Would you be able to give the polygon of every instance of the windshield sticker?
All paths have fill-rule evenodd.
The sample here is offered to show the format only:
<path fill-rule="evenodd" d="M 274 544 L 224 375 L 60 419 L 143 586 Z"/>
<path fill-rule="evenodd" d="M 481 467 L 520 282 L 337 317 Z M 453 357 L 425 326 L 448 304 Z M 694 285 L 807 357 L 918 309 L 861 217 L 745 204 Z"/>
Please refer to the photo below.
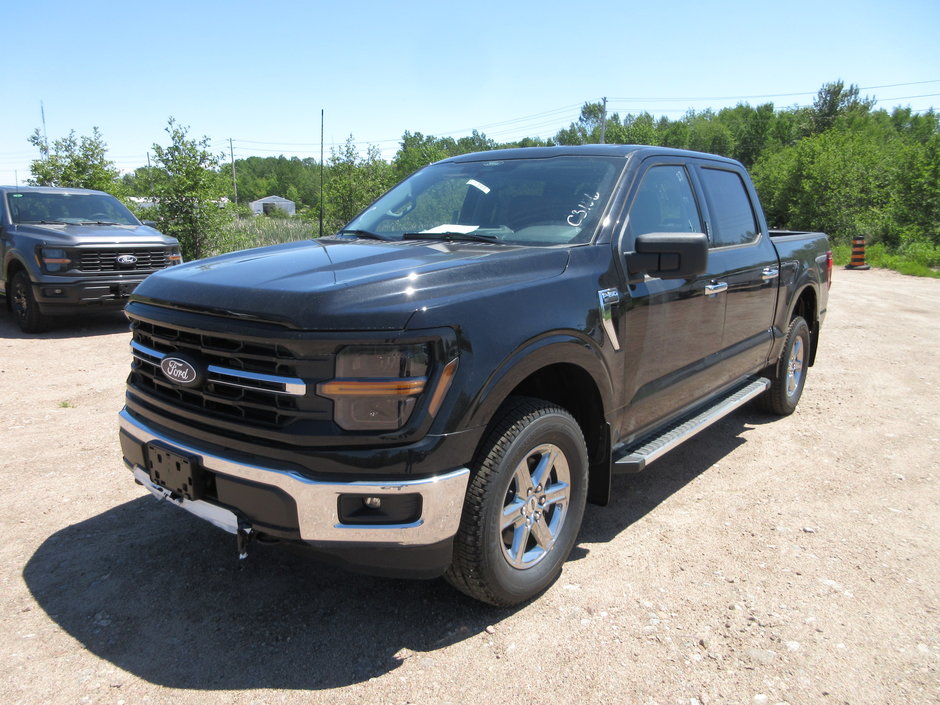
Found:
<path fill-rule="evenodd" d="M 432 228 L 423 230 L 422 233 L 454 233 L 467 234 L 476 230 L 480 227 L 476 225 L 443 224 Z"/>
<path fill-rule="evenodd" d="M 474 179 L 467 180 L 467 184 L 476 188 L 486 194 L 490 193 L 490 188 L 486 186 L 478 181 Z"/>
<path fill-rule="evenodd" d="M 578 203 L 576 208 L 572 210 L 568 217 L 566 222 L 573 227 L 577 227 L 581 225 L 600 197 L 599 191 L 592 195 L 585 193 Z"/>

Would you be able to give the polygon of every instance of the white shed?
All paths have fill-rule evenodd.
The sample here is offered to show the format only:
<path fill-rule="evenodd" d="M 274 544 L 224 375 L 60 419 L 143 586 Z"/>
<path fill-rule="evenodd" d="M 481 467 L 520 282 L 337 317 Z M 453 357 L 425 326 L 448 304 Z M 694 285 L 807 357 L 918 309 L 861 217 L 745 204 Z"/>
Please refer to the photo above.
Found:
<path fill-rule="evenodd" d="M 266 214 L 278 209 L 292 216 L 296 214 L 296 206 L 294 201 L 278 196 L 273 195 L 251 202 L 249 205 L 253 213 L 257 215 Z"/>

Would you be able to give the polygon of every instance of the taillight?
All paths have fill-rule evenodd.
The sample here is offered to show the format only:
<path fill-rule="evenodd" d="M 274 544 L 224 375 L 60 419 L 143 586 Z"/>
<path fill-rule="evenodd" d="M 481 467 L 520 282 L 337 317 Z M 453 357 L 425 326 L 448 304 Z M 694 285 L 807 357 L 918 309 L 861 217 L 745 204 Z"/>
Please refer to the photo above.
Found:
<path fill-rule="evenodd" d="M 831 287 L 832 282 L 833 266 L 833 254 L 831 250 L 826 252 L 827 287 L 827 289 Z"/>

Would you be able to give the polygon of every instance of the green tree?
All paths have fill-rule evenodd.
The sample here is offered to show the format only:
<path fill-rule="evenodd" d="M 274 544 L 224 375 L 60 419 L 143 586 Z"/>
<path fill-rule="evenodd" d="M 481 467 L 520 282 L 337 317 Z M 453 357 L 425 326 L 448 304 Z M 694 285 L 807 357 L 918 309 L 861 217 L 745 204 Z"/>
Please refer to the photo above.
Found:
<path fill-rule="evenodd" d="M 153 193 L 156 203 L 152 211 L 161 231 L 179 239 L 185 259 L 197 259 L 212 254 L 228 216 L 219 201 L 226 188 L 223 177 L 219 172 L 220 157 L 209 152 L 210 139 L 206 136 L 199 140 L 188 137 L 188 127 L 181 126 L 171 116 L 165 129 L 171 139 L 167 147 L 153 144 L 156 168 L 154 174 Z"/>
<path fill-rule="evenodd" d="M 92 136 L 77 138 L 73 129 L 66 137 L 54 141 L 51 148 L 38 129 L 28 138 L 29 142 L 39 149 L 41 156 L 30 164 L 33 177 L 28 182 L 34 185 L 96 189 L 113 193 L 121 191 L 118 171 L 106 156 L 107 146 L 98 128 L 93 126 Z"/>
<path fill-rule="evenodd" d="M 396 177 L 400 180 L 429 164 L 451 156 L 446 144 L 439 139 L 430 135 L 426 136 L 419 132 L 412 133 L 407 131 L 403 134 L 400 147 L 393 160 L 392 165 Z"/>
<path fill-rule="evenodd" d="M 825 84 L 820 88 L 814 101 L 811 117 L 812 128 L 813 134 L 818 134 L 834 127 L 837 119 L 841 116 L 867 114 L 875 103 L 874 98 L 859 98 L 859 88 L 853 84 L 846 87 L 841 79 L 834 82 Z"/>
<path fill-rule="evenodd" d="M 361 155 L 351 134 L 342 147 L 332 149 L 326 181 L 323 207 L 324 211 L 324 232 L 335 232 L 355 216 L 394 182 L 394 173 L 388 163 L 383 160 L 377 147 L 369 145 L 365 156 Z"/>
<path fill-rule="evenodd" d="M 765 156 L 754 166 L 753 174 L 770 222 L 779 226 L 797 229 L 826 231 L 836 243 L 847 243 L 856 234 L 866 235 L 870 241 L 896 242 L 895 227 L 891 221 L 888 207 L 900 176 L 895 166 L 901 154 L 902 141 L 884 124 L 871 119 L 865 129 L 840 127 L 801 140 L 793 146 Z"/>

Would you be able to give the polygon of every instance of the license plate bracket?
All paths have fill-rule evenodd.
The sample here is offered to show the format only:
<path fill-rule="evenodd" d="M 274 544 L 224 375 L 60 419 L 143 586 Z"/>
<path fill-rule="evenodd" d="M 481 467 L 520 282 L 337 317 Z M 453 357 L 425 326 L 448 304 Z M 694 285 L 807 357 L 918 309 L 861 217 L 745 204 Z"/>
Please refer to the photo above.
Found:
<path fill-rule="evenodd" d="M 197 457 L 183 453 L 158 443 L 151 442 L 147 444 L 147 466 L 148 474 L 153 482 L 174 494 L 189 500 L 196 500 L 202 498 L 202 489 L 204 485 L 202 469 Z"/>

